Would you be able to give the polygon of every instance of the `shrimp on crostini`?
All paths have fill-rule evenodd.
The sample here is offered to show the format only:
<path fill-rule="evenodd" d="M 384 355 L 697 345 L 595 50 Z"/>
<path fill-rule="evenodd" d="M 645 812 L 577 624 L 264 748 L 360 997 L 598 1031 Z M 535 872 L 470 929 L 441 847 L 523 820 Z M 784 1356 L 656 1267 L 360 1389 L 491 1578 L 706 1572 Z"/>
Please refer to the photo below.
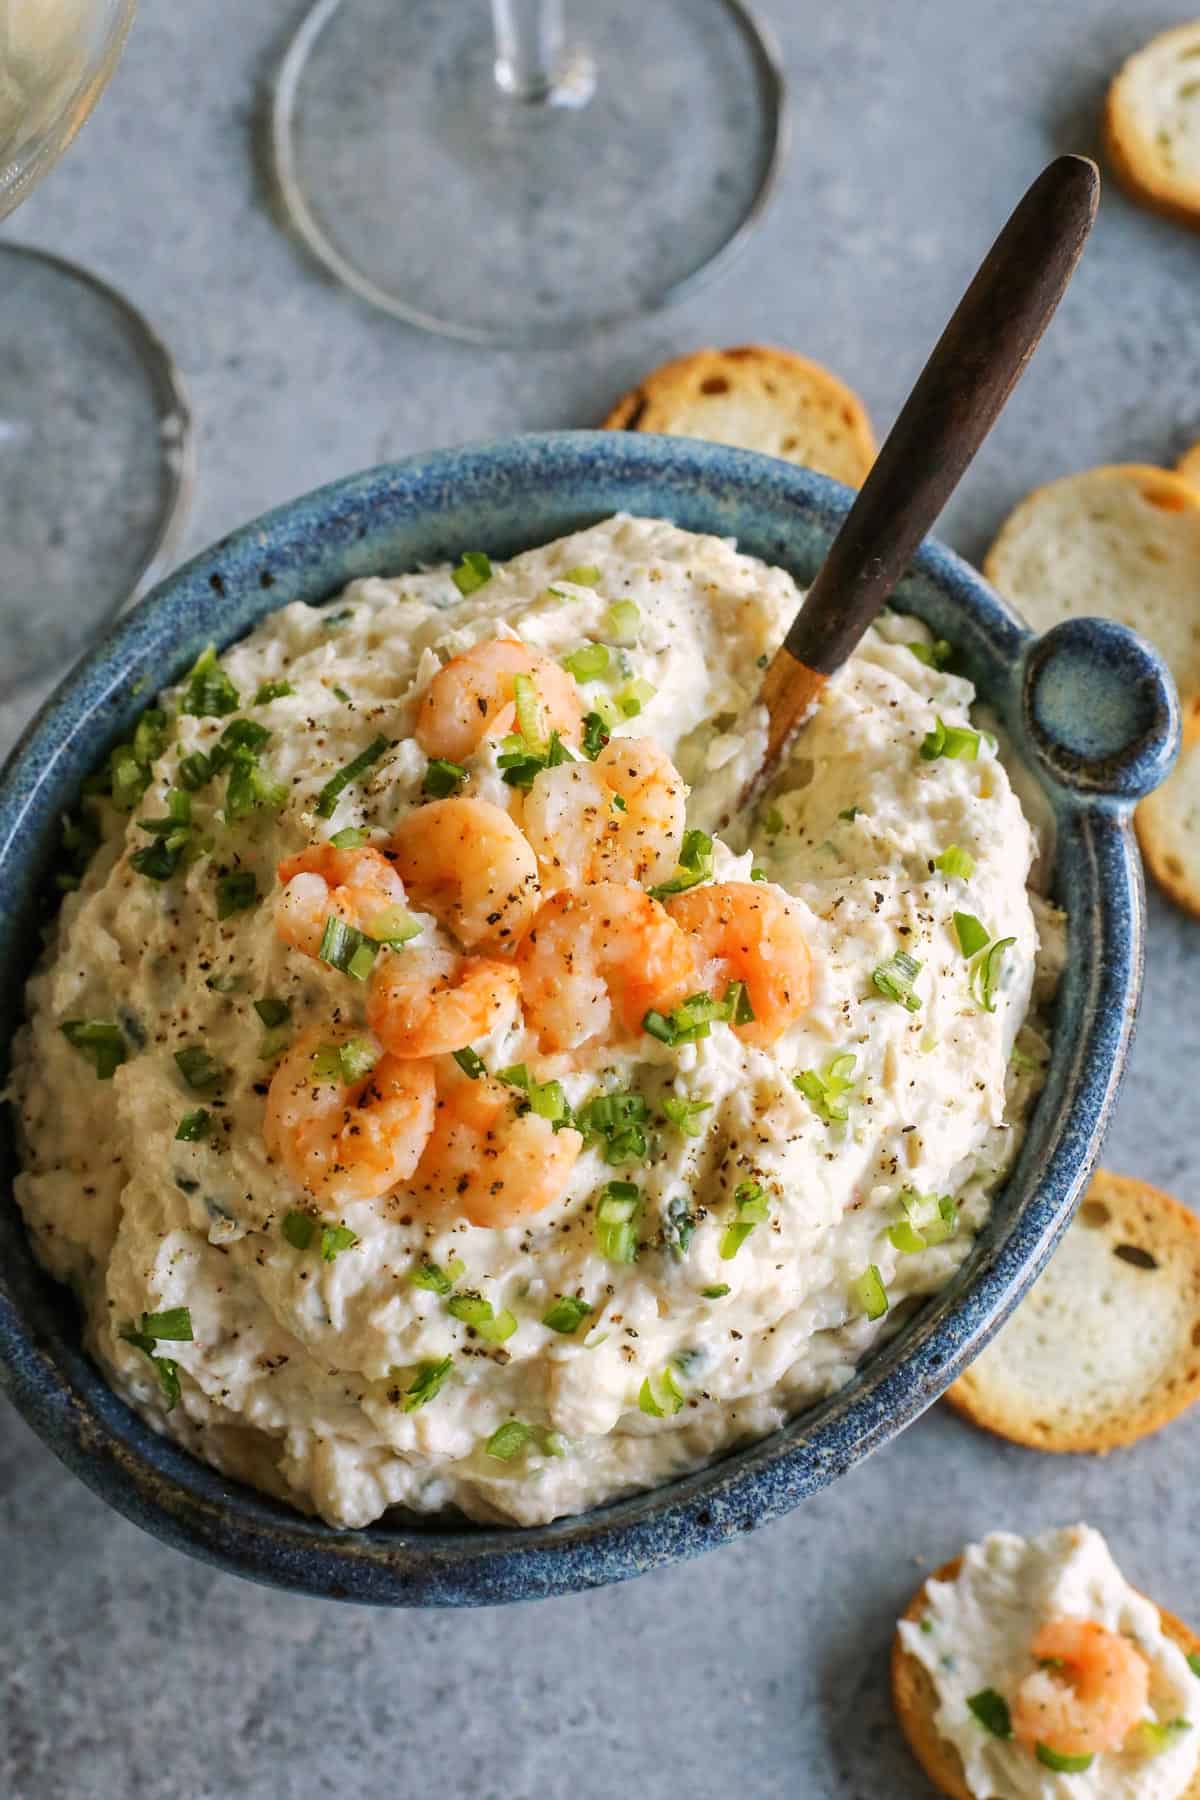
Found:
<path fill-rule="evenodd" d="M 546 768 L 536 775 L 524 803 L 523 828 L 535 851 L 546 888 L 569 888 L 584 882 L 609 880 L 649 886 L 666 879 L 675 871 L 684 834 L 687 789 L 670 756 L 650 738 L 612 738 L 592 763 L 577 761 Z"/>
<path fill-rule="evenodd" d="M 519 1002 L 520 980 L 513 963 L 494 958 L 462 955 L 442 945 L 411 945 L 379 959 L 371 972 L 366 999 L 367 1020 L 373 1032 L 392 1055 L 408 1059 L 450 1054 L 488 1035 L 511 1020 Z"/>
<path fill-rule="evenodd" d="M 328 920 L 331 915 L 371 936 L 372 926 L 396 907 L 405 907 L 406 895 L 402 879 L 378 849 L 367 847 L 340 849 L 328 842 L 315 845 L 277 864 L 278 879 L 285 884 L 275 903 L 276 933 L 288 944 L 315 958 Z"/>
<path fill-rule="evenodd" d="M 571 1126 L 555 1131 L 551 1122 L 531 1111 L 520 1111 L 521 1094 L 487 1075 L 470 1080 L 451 1062 L 437 1063 L 437 1101 L 433 1130 L 410 1187 L 417 1203 L 464 1216 L 474 1226 L 502 1229 L 543 1210 L 564 1196 L 584 1139 Z"/>
<path fill-rule="evenodd" d="M 798 911 L 783 893 L 758 883 L 723 882 L 698 886 L 666 900 L 667 911 L 708 965 L 703 985 L 718 991 L 722 982 L 744 982 L 754 1020 L 733 1027 L 742 1040 L 761 1046 L 771 1044 L 804 1014 L 810 1004 L 814 979 L 813 958 Z"/>
<path fill-rule="evenodd" d="M 556 732 L 565 743 L 579 743 L 584 709 L 575 679 L 553 661 L 514 638 L 502 637 L 483 641 L 453 657 L 434 675 L 420 701 L 414 735 L 427 756 L 464 762 L 485 739 L 495 739 L 513 731 L 516 721 L 515 676 L 529 675 L 544 737 Z"/>
<path fill-rule="evenodd" d="M 387 846 L 388 855 L 416 907 L 434 914 L 466 948 L 504 949 L 516 943 L 528 928 L 541 898 L 536 854 L 508 813 L 491 802 L 469 796 L 436 800 L 413 809 L 396 826 Z"/>
<path fill-rule="evenodd" d="M 700 964 L 690 940 L 657 901 L 635 885 L 601 881 L 572 893 L 560 891 L 543 904 L 517 954 L 526 1022 L 537 1033 L 543 1050 L 574 1050 L 584 1044 L 639 1030 L 647 1010 L 671 1011 L 699 986 Z"/>
<path fill-rule="evenodd" d="M 395 1058 L 363 1038 L 327 1036 L 318 1030 L 306 1034 L 282 1059 L 273 1073 L 267 1096 L 263 1132 L 268 1151 L 319 1204 L 379 1198 L 412 1176 L 425 1150 L 435 1119 L 435 1085 L 431 1063 Z M 336 1054 L 350 1044 L 358 1061 L 376 1058 L 360 1077 L 346 1079 Z"/>
<path fill-rule="evenodd" d="M 1011 1712 L 1015 1738 L 1031 1750 L 1040 1744 L 1062 1756 L 1082 1756 L 1121 1749 L 1130 1732 L 1146 1714 L 1151 1677 L 1147 1660 L 1129 1639 L 1092 1620 L 1066 1616 L 1047 1622 L 1032 1640 L 1031 1653 L 1042 1665 L 1021 1681 Z"/>

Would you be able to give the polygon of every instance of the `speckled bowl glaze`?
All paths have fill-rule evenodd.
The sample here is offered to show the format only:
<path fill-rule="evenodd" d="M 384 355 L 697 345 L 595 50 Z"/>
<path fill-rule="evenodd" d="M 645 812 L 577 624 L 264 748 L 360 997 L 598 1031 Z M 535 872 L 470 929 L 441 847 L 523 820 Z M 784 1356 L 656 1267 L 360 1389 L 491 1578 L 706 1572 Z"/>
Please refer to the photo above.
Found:
<path fill-rule="evenodd" d="M 1177 702 L 1164 668 L 1147 644 L 1115 624 L 1076 621 L 1037 640 L 970 567 L 933 541 L 921 549 L 896 599 L 957 645 L 983 697 L 995 708 L 1048 795 L 1057 823 L 1056 890 L 1070 912 L 1068 964 L 1060 994 L 1052 1066 L 1018 1165 L 957 1277 L 863 1367 L 852 1383 L 768 1438 L 664 1487 L 538 1529 L 485 1529 L 447 1518 L 422 1524 L 388 1520 L 358 1533 L 332 1529 L 225 1479 L 146 1427 L 111 1391 L 81 1349 L 75 1304 L 36 1267 L 11 1193 L 14 1147 L 6 1120 L 0 1154 L 0 1384 L 38 1433 L 76 1473 L 116 1508 L 166 1541 L 238 1574 L 317 1595 L 399 1606 L 483 1604 L 542 1596 L 609 1583 L 705 1550 L 778 1517 L 904 1428 L 965 1368 L 1035 1278 L 1071 1215 L 1101 1145 L 1129 1047 L 1142 974 L 1144 892 L 1129 823 L 1133 804 L 1167 774 L 1178 738 Z M 354 576 L 411 569 L 480 548 L 505 557 L 621 510 L 668 517 L 685 528 L 735 537 L 740 547 L 809 580 L 850 501 L 846 489 L 781 462 L 703 443 L 618 433 L 561 433 L 433 454 L 356 475 L 289 504 L 222 541 L 167 580 L 68 677 L 23 737 L 0 782 L 0 991 L 5 1043 L 11 1039 L 44 922 L 40 898 L 61 815 L 86 775 L 161 685 L 179 678 L 210 638 L 227 645 L 284 602 L 323 602 Z"/>

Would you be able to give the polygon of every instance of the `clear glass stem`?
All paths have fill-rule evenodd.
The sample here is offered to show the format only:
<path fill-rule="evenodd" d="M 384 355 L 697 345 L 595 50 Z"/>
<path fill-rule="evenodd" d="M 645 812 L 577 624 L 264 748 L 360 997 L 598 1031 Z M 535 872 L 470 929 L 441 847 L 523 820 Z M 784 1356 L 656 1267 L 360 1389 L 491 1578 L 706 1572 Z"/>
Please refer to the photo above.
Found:
<path fill-rule="evenodd" d="M 497 84 L 507 95 L 529 104 L 543 103 L 552 98 L 565 68 L 563 0 L 491 0 L 496 45 L 495 74 Z"/>

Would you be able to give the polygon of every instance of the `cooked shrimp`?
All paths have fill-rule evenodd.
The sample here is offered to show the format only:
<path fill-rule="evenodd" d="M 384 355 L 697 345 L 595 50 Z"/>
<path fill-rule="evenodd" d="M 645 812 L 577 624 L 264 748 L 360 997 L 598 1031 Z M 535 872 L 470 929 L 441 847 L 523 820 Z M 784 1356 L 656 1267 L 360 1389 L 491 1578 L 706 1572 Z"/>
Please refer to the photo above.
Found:
<path fill-rule="evenodd" d="M 546 1208 L 563 1196 L 583 1141 L 579 1132 L 569 1127 L 555 1132 L 550 1122 L 532 1112 L 518 1113 L 515 1091 L 487 1076 L 474 1080 L 459 1076 L 453 1066 L 438 1065 L 436 1122 L 412 1184 L 415 1193 L 434 1205 L 464 1215 L 472 1225 L 501 1229 Z"/>
<path fill-rule="evenodd" d="M 313 1055 L 327 1041 L 318 1030 L 301 1039 L 278 1064 L 268 1090 L 263 1130 L 268 1151 L 281 1162 L 288 1174 L 318 1201 L 335 1203 L 381 1196 L 412 1175 L 424 1151 L 435 1120 L 435 1088 L 431 1064 L 382 1055 L 367 1074 L 352 1083 L 313 1074 Z"/>
<path fill-rule="evenodd" d="M 498 806 L 478 798 L 456 797 L 431 802 L 408 813 L 394 830 L 387 851 L 416 905 L 440 918 L 466 948 L 511 946 L 524 934 L 541 900 L 537 864 L 533 849 L 511 818 Z"/>
<path fill-rule="evenodd" d="M 1145 1658 L 1128 1639 L 1091 1620 L 1061 1617 L 1042 1626 L 1030 1646 L 1034 1658 L 1055 1664 L 1034 1671 L 1020 1684 L 1011 1713 L 1015 1738 L 1032 1750 L 1039 1743 L 1063 1756 L 1080 1756 L 1119 1749 L 1132 1729 L 1146 1713 L 1149 1690 L 1149 1668 Z"/>
<path fill-rule="evenodd" d="M 621 1027 L 636 1032 L 649 1009 L 669 1012 L 698 986 L 699 965 L 690 941 L 658 903 L 637 886 L 602 881 L 573 893 L 559 892 L 541 907 L 517 955 L 526 1020 L 546 1050 L 574 1049 L 591 1040 L 611 1038 Z"/>
<path fill-rule="evenodd" d="M 285 887 L 275 903 L 276 932 L 286 943 L 316 957 L 327 919 L 333 915 L 371 935 L 371 925 L 390 908 L 405 905 L 406 896 L 402 881 L 385 857 L 373 847 L 341 849 L 325 842 L 279 862 L 276 870 Z"/>
<path fill-rule="evenodd" d="M 520 981 L 512 963 L 490 958 L 463 956 L 437 945 L 409 947 L 380 959 L 372 970 L 366 998 L 367 1018 L 371 1028 L 392 1055 L 406 1059 L 448 1054 L 484 1037 L 512 1017 L 518 1001 Z"/>
<path fill-rule="evenodd" d="M 772 1043 L 805 1012 L 810 1002 L 813 983 L 813 960 L 797 911 L 782 894 L 754 883 L 728 882 L 699 886 L 667 900 L 669 914 L 710 962 L 708 981 L 714 988 L 723 980 L 744 982 L 755 1020 L 733 1028 L 743 1040 L 763 1046 Z"/>
<path fill-rule="evenodd" d="M 667 879 L 676 867 L 684 831 L 687 788 L 667 753 L 650 739 L 624 738 L 610 740 L 593 763 L 572 762 L 539 771 L 525 800 L 523 825 L 549 887 L 571 887 L 585 881 L 613 880 L 647 885 Z"/>
<path fill-rule="evenodd" d="M 524 673 L 532 678 L 539 706 L 544 737 L 556 730 L 564 742 L 579 742 L 584 710 L 576 681 L 555 662 L 510 637 L 484 640 L 449 660 L 433 678 L 421 700 L 414 736 L 429 756 L 464 761 L 485 737 L 496 738 L 512 731 L 515 721 L 514 676 Z"/>

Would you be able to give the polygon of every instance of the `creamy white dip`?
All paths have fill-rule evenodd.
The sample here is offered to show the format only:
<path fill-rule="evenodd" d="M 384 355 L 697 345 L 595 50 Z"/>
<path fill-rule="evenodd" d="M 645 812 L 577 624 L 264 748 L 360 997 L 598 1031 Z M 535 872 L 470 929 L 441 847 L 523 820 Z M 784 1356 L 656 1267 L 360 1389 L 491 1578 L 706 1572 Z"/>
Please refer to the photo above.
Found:
<path fill-rule="evenodd" d="M 1200 1683 L 1180 1648 L 1163 1633 L 1158 1609 L 1125 1582 L 1101 1534 L 1083 1524 L 1028 1539 L 1000 1532 L 965 1550 L 959 1575 L 951 1582 L 929 1580 L 923 1624 L 906 1619 L 898 1626 L 903 1645 L 927 1670 L 937 1691 L 936 1729 L 959 1752 L 971 1795 L 986 1800 L 1177 1800 L 1200 1765 Z M 1151 1673 L 1147 1720 L 1178 1728 L 1154 1736 L 1155 1755 L 1135 1739 L 1121 1752 L 1097 1753 L 1088 1769 L 1064 1774 L 1045 1767 L 1024 1747 L 991 1734 L 967 1707 L 968 1698 L 989 1689 L 1009 1701 L 1034 1666 L 1028 1647 L 1042 1624 L 1064 1617 L 1086 1618 L 1129 1638 L 1147 1659 Z"/>
<path fill-rule="evenodd" d="M 270 730 L 259 765 L 285 802 L 230 823 L 221 776 L 192 793 L 192 857 L 170 881 L 147 880 L 128 858 L 151 841 L 135 820 L 165 816 L 181 756 L 214 748 L 231 719 L 181 713 L 182 687 L 165 693 L 166 736 L 132 816 L 102 803 L 102 845 L 51 930 L 11 1077 L 25 1159 L 17 1190 L 40 1258 L 82 1298 L 91 1350 L 136 1408 L 205 1458 L 341 1525 L 365 1525 L 391 1505 L 537 1523 L 670 1478 L 844 1384 L 871 1342 L 946 1281 L 968 1251 L 1038 1084 L 1045 1043 L 1026 1025 L 1039 936 L 1026 886 L 1035 840 L 989 738 L 972 758 L 920 754 L 936 724 L 968 730 L 971 684 L 922 660 L 907 646 L 928 636 L 915 621 L 889 614 L 830 688 L 792 763 L 749 827 L 714 848 L 715 877 L 764 878 L 795 895 L 817 967 L 812 1007 L 768 1050 L 748 1045 L 719 1023 L 704 1041 L 672 1047 L 646 1035 L 621 1042 L 563 1081 L 572 1106 L 610 1085 L 645 1095 L 651 1120 L 645 1159 L 621 1169 L 586 1148 L 562 1202 L 508 1230 L 483 1229 L 391 1202 L 346 1205 L 335 1218 L 356 1240 L 329 1260 L 286 1239 L 282 1222 L 305 1198 L 264 1148 L 262 1122 L 271 1043 L 253 1003 L 269 996 L 291 1007 L 282 1035 L 362 1018 L 362 984 L 283 945 L 272 924 L 277 860 L 350 826 L 383 831 L 419 801 L 427 761 L 412 735 L 416 703 L 447 656 L 503 632 L 556 659 L 612 635 L 612 602 L 636 603 L 636 630 L 583 700 L 639 682 L 643 709 L 617 729 L 657 739 L 691 782 L 690 821 L 713 828 L 761 751 L 763 718 L 752 710 L 762 668 L 801 598 L 791 578 L 719 541 L 651 520 L 619 517 L 496 567 L 487 583 L 463 599 L 447 570 L 356 582 L 328 607 L 285 606 L 221 658 L 245 717 Z M 503 1344 L 489 1344 L 410 1275 L 423 1259 L 466 1265 L 459 1283 L 518 1321 Z M 610 1262 L 597 1247 L 595 1197 L 614 1176 L 636 1182 L 641 1198 L 637 1262 Z M 952 1232 L 934 1247 L 903 1252 L 890 1237 L 911 1194 L 956 1197 Z M 985 1010 L 952 921 L 959 909 L 1011 944 L 995 958 L 994 1010 Z M 829 1123 L 792 1077 L 854 1056 L 845 1123 Z M 106 1081 L 61 1028 L 79 1020 L 116 1021 L 129 1054 Z M 489 1069 L 546 1062 L 519 1020 L 472 1046 Z M 767 1212 L 731 1258 L 720 1255 L 737 1183 L 761 1186 Z M 143 1317 L 188 1307 L 193 1340 L 139 1345 L 120 1336 Z M 326 782 L 380 735 L 390 746 L 322 818 L 315 805 Z M 920 963 L 910 1008 L 874 985 L 873 971 L 902 950 Z M 174 1053 L 201 1046 L 225 1072 L 201 1101 L 182 1080 Z M 475 791 L 509 808 L 517 802 L 487 744 L 470 763 Z M 541 1322 L 558 1295 L 584 1299 L 593 1311 L 571 1335 Z M 415 1372 L 450 1358 L 450 1372 L 425 1405 L 406 1407 Z M 219 917 L 230 876 L 256 878 L 259 903 Z M 705 1103 L 693 1137 L 662 1115 L 666 1095 Z M 515 1455 L 489 1454 L 493 1433 L 514 1418 L 530 1429 Z M 873 1267 L 891 1305 L 885 1318 L 866 1317 L 862 1276 Z M 215 1123 L 203 1141 L 177 1140 L 181 1119 L 202 1103 Z M 974 862 L 969 879 L 942 874 L 936 860 L 955 845 Z M 664 1401 L 660 1417 L 644 1410 L 645 1382 Z M 600 571 L 595 586 L 565 578 L 579 566 Z M 676 1224 L 682 1211 L 695 1223 L 685 1250 Z M 292 691 L 255 703 L 272 681 Z"/>

